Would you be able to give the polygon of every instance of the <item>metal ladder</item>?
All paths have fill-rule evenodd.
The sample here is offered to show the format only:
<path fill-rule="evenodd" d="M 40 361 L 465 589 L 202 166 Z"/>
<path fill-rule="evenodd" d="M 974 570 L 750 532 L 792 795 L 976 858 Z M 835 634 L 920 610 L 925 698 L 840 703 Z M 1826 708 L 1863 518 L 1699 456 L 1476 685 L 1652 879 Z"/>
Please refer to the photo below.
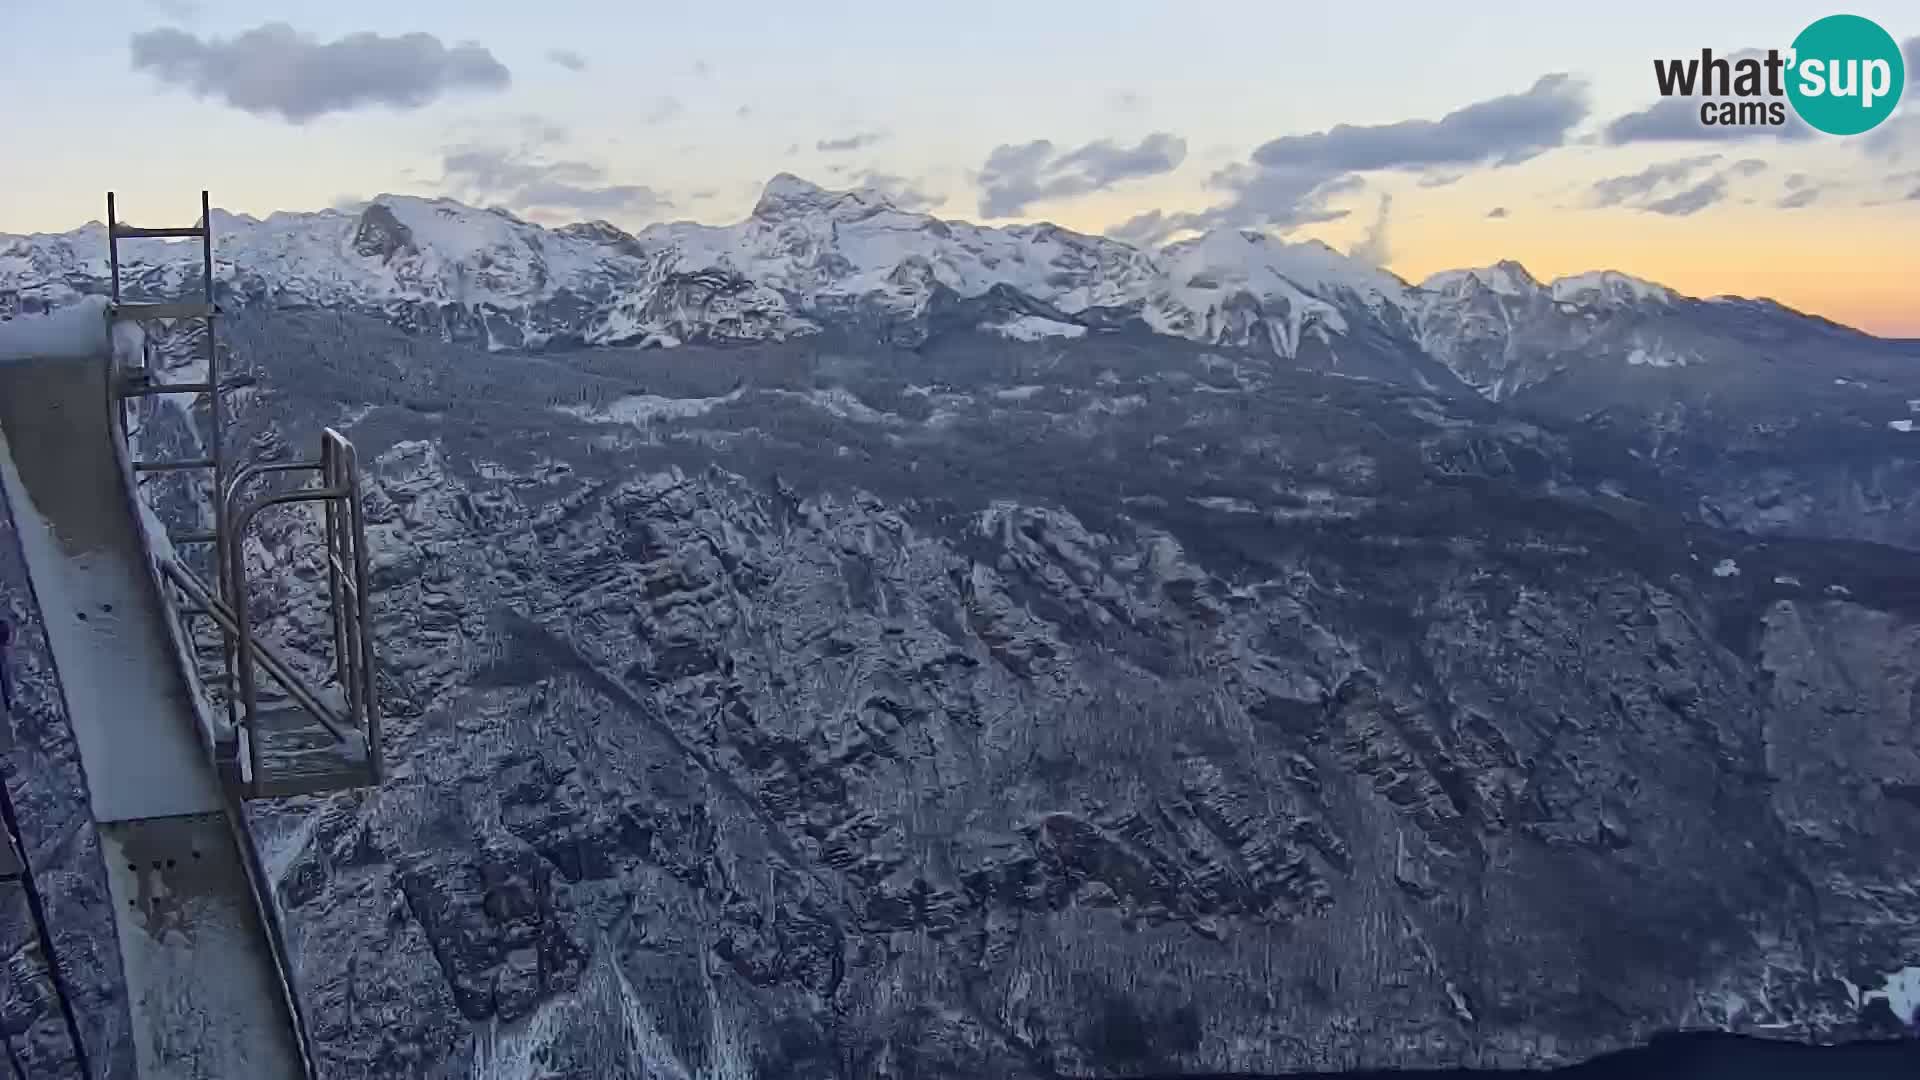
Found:
<path fill-rule="evenodd" d="M 150 349 L 144 352 L 142 368 L 125 374 L 118 392 L 122 399 L 169 394 L 208 394 L 210 419 L 205 458 L 134 462 L 136 474 L 191 470 L 209 470 L 214 521 L 213 530 L 168 536 L 172 545 L 217 544 L 221 532 L 219 516 L 220 496 L 227 482 L 223 450 L 225 388 L 220 376 L 215 319 L 219 313 L 214 301 L 212 233 L 208 191 L 201 191 L 202 214 L 198 226 L 147 228 L 123 224 L 117 219 L 115 193 L 107 192 L 107 217 L 111 285 L 110 316 L 114 321 L 201 320 L 205 323 L 204 348 L 207 376 L 203 383 L 159 383 L 153 380 Z M 127 303 L 122 301 L 120 240 L 136 238 L 200 238 L 203 258 L 203 301 L 170 303 Z"/>
<path fill-rule="evenodd" d="M 144 350 L 139 369 L 117 373 L 117 393 L 124 411 L 126 399 L 169 394 L 207 394 L 210 418 L 205 457 L 131 462 L 135 475 L 195 470 L 210 472 L 208 496 L 213 529 L 167 536 L 173 546 L 213 544 L 214 584 L 210 586 L 179 558 L 163 558 L 159 569 L 183 600 L 165 597 L 182 621 L 185 641 L 193 642 L 192 619 L 209 618 L 220 635 L 223 671 L 214 678 L 225 704 L 226 726 L 212 733 L 214 764 L 244 799 L 265 798 L 379 785 L 382 778 L 382 744 L 369 606 L 368 560 L 357 458 L 351 442 L 330 427 L 322 435 L 316 460 L 256 464 L 232 474 L 224 455 L 225 393 L 239 384 L 223 381 L 215 329 L 220 312 L 214 301 L 212 220 L 208 193 L 202 190 L 200 223 L 190 227 L 141 228 L 118 221 L 114 193 L 107 193 L 111 296 L 110 317 L 113 321 L 203 320 L 206 379 L 196 383 L 161 383 L 153 377 L 151 349 Z M 257 514 L 271 506 L 315 502 L 322 505 L 335 664 L 332 681 L 338 706 L 306 682 L 293 665 L 254 634 L 249 611 L 244 539 Z M 122 301 L 120 240 L 138 238 L 199 238 L 204 299 L 186 302 L 130 303 Z M 308 486 L 273 491 L 249 502 L 248 491 L 270 475 L 307 473 Z M 268 709 L 260 700 L 260 672 L 275 682 L 294 708 Z M 268 744 L 274 734 L 297 751 L 270 759 Z"/>

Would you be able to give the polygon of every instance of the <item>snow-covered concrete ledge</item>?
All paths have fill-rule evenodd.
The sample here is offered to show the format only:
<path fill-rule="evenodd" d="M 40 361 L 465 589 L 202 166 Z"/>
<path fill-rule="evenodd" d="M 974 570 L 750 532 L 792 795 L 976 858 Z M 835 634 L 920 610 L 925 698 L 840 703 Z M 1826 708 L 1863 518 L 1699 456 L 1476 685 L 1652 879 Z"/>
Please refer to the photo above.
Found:
<path fill-rule="evenodd" d="M 46 314 L 24 314 L 0 321 L 0 362 L 28 359 L 74 359 L 111 355 L 113 344 L 107 312 L 108 302 L 106 297 L 90 296 Z"/>
<path fill-rule="evenodd" d="M 101 296 L 87 296 L 77 302 L 45 313 L 17 315 L 0 321 L 0 363 L 30 359 L 53 360 L 89 359 L 112 355 L 120 370 L 144 366 L 145 331 L 140 323 L 131 321 L 113 322 L 109 315 L 109 300 Z"/>

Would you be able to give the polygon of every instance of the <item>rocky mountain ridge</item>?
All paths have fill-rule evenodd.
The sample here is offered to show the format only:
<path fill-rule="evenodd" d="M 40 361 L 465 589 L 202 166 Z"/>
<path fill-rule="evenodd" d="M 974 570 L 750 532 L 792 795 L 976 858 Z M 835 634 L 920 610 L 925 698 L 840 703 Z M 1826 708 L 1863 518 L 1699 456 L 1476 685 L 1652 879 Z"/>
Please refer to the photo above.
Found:
<path fill-rule="evenodd" d="M 1514 264 L 1439 274 L 1416 286 L 1313 241 L 1291 244 L 1256 233 L 1215 231 L 1150 251 L 1045 224 L 987 227 L 898 210 L 876 190 L 831 191 L 784 173 L 769 182 L 749 218 L 735 225 L 659 224 L 631 234 L 603 221 L 546 229 L 499 209 L 480 210 L 443 198 L 381 195 L 356 212 L 275 213 L 264 219 L 215 211 L 217 275 L 229 297 L 274 305 L 351 308 L 496 349 L 552 345 L 776 341 L 818 332 L 824 324 L 862 316 L 905 344 L 923 338 L 942 304 L 987 301 L 976 314 L 990 326 L 1032 315 L 1019 332 L 1068 335 L 1127 324 L 1214 345 L 1260 345 L 1288 358 L 1316 348 L 1342 352 L 1366 328 L 1433 353 L 1470 383 L 1497 397 L 1511 389 L 1460 354 L 1465 321 L 1488 297 L 1531 302 L 1567 320 L 1643 316 L 1702 303 L 1620 273 L 1581 274 L 1542 285 Z M 75 293 L 98 292 L 107 273 L 103 226 L 96 222 L 67 233 L 0 237 L 0 309 L 65 303 Z M 123 270 L 135 294 L 171 295 L 197 283 L 199 251 L 194 245 L 135 241 Z M 1685 355 L 1646 339 L 1635 363 L 1684 364 Z"/>

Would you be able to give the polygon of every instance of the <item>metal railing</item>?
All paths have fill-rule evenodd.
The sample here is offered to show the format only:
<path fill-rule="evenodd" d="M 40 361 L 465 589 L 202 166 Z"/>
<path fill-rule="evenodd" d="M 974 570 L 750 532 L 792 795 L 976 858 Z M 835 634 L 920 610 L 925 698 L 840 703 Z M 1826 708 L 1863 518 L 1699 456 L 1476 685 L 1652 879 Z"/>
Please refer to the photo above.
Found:
<path fill-rule="evenodd" d="M 362 739 L 371 783 L 378 784 L 382 778 L 380 720 L 375 693 L 375 668 L 370 631 L 369 578 L 364 516 L 356 454 L 350 441 L 330 427 L 323 432 L 319 460 L 252 465 L 236 474 L 223 499 L 222 569 L 232 626 L 230 632 L 241 729 L 246 738 L 249 770 L 256 783 L 263 773 L 258 671 L 264 671 L 335 738 L 344 741 L 356 734 Z M 344 715 L 319 699 L 278 655 L 255 638 L 249 615 L 244 544 L 254 518 L 271 506 L 313 502 L 323 503 L 324 543 L 336 678 L 345 704 Z M 245 503 L 246 488 L 271 473 L 318 472 L 318 486 L 282 491 Z"/>
<path fill-rule="evenodd" d="M 339 743 L 358 738 L 364 749 L 368 784 L 379 784 L 383 776 L 381 726 L 375 688 L 365 523 L 356 454 L 351 442 L 330 427 L 322 434 L 319 460 L 258 464 L 237 472 L 222 501 L 222 519 L 227 525 L 220 543 L 221 593 L 219 597 L 177 560 L 167 560 L 162 570 L 197 609 L 213 619 L 222 633 L 234 678 L 229 698 L 233 702 L 244 770 L 239 778 L 249 795 L 261 794 L 269 770 L 263 755 L 259 673 L 264 672 L 292 702 L 314 718 Z M 345 709 L 324 702 L 288 660 L 256 636 L 249 611 L 245 547 L 250 525 L 261 512 L 273 506 L 315 502 L 323 503 L 324 543 L 336 680 Z M 270 474 L 316 472 L 319 485 L 277 492 L 246 503 L 246 488 Z"/>

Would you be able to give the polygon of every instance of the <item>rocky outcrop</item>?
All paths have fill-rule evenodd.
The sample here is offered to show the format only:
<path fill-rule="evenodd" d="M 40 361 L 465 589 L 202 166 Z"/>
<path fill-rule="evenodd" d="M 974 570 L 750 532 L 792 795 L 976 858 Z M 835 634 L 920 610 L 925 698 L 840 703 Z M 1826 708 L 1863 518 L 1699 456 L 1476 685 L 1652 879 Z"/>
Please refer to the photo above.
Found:
<path fill-rule="evenodd" d="M 352 247 L 355 252 L 364 257 L 390 262 L 403 251 L 416 251 L 411 230 L 397 218 L 389 206 L 379 203 L 371 203 L 361 214 L 353 235 Z"/>

